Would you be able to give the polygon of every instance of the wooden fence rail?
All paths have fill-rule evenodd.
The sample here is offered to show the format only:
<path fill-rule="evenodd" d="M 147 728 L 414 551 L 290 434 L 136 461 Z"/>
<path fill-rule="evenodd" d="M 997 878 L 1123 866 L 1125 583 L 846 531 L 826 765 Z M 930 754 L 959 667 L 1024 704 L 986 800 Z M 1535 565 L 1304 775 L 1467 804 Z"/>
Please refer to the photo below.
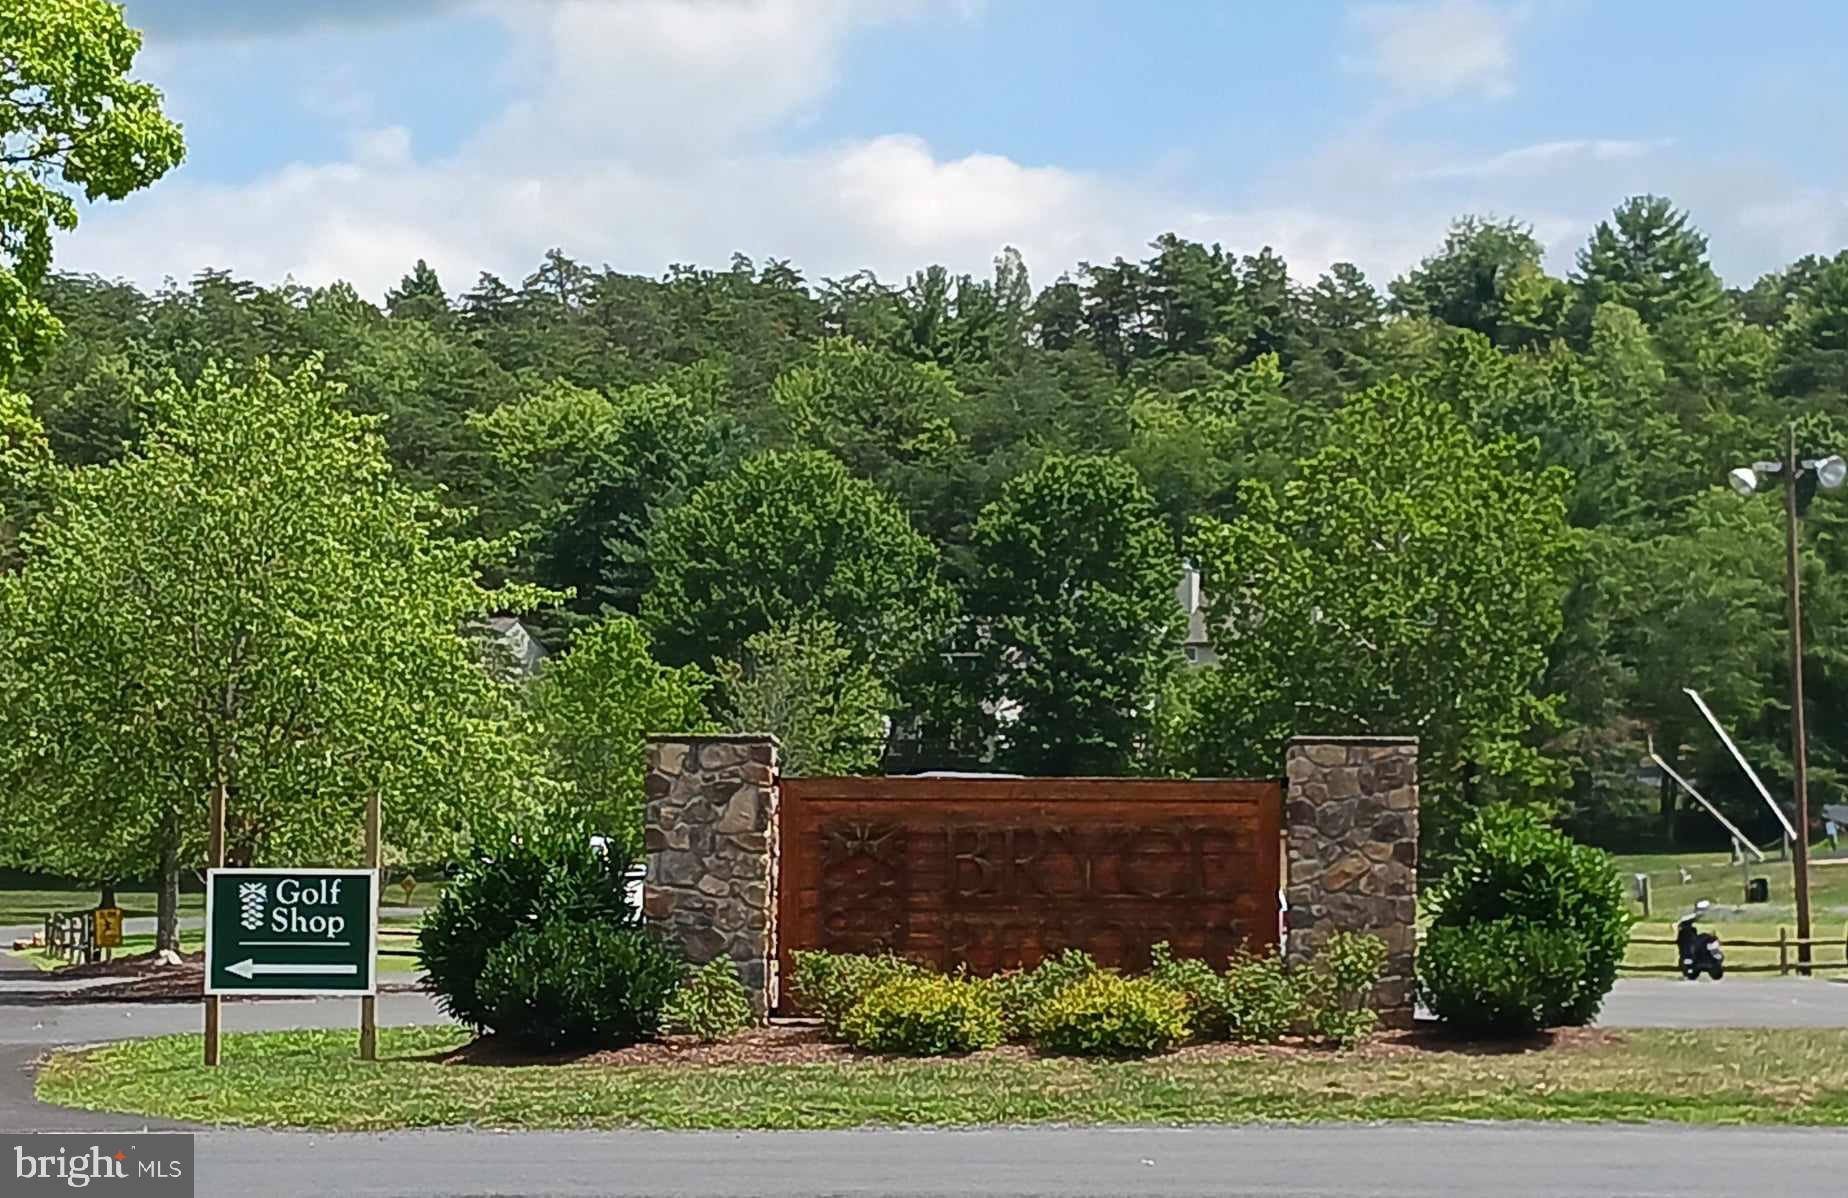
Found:
<path fill-rule="evenodd" d="M 1777 940 L 1754 940 L 1730 938 L 1722 935 L 1720 941 L 1722 949 L 1737 948 L 1751 948 L 1778 949 L 1778 964 L 1741 964 L 1729 959 L 1724 964 L 1728 972 L 1775 972 L 1784 977 L 1794 970 L 1848 970 L 1848 930 L 1839 938 L 1810 937 L 1805 939 L 1791 935 L 1788 928 L 1780 927 Z M 1636 945 L 1679 947 L 1675 938 L 1633 936 L 1628 943 Z M 1657 965 L 1625 965 L 1620 968 L 1630 972 L 1680 972 L 1679 964 Z M 1825 960 L 1816 955 L 1815 949 L 1841 949 L 1842 960 Z M 1812 950 L 1812 959 L 1806 967 L 1795 960 L 1795 951 L 1805 946 Z"/>
<path fill-rule="evenodd" d="M 419 929 L 413 928 L 381 927 L 376 930 L 379 938 L 402 938 L 415 939 L 419 934 Z M 414 958 L 421 955 L 413 948 L 389 948 L 379 947 L 377 951 L 377 955 Z"/>

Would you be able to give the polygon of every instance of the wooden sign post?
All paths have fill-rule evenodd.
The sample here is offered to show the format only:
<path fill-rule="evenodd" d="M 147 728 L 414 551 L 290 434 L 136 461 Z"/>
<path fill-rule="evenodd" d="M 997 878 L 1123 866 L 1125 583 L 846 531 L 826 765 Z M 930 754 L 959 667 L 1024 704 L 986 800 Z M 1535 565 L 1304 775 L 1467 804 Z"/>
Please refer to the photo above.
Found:
<path fill-rule="evenodd" d="M 216 781 L 211 789 L 208 816 L 208 870 L 224 867 L 225 847 L 225 788 L 222 781 Z M 207 993 L 204 999 L 204 1064 L 209 1067 L 218 1066 L 220 1058 L 221 1016 L 221 999 L 217 994 Z"/>
<path fill-rule="evenodd" d="M 368 794 L 365 816 L 365 867 L 375 872 L 374 894 L 378 892 L 383 880 L 381 869 L 381 808 L 380 797 L 376 789 Z M 377 1044 L 377 1002 L 375 994 L 369 993 L 361 997 L 360 1022 L 360 1058 L 369 1061 L 376 1060 Z"/>

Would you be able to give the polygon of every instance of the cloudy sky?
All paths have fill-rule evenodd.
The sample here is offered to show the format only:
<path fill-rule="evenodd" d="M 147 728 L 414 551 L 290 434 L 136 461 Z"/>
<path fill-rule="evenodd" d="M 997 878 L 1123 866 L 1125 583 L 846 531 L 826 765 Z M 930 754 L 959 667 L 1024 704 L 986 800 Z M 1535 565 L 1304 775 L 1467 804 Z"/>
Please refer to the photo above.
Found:
<path fill-rule="evenodd" d="M 1355 3 L 1320 0 L 237 0 L 125 0 L 129 21 L 147 33 L 138 73 L 161 87 L 190 144 L 186 165 L 148 191 L 91 212 L 59 248 L 59 265 L 153 284 L 215 265 L 264 282 L 349 280 L 375 296 L 424 256 L 456 292 L 485 268 L 517 280 L 553 245 L 582 260 L 652 274 L 675 262 L 722 265 L 733 251 L 790 259 L 812 279 L 868 268 L 893 279 L 932 261 L 983 273 L 1000 246 L 1018 245 L 1039 285 L 1080 261 L 1132 255 L 1167 229 L 1249 253 L 1269 243 L 1302 275 L 1346 258 L 1383 281 L 1429 251 L 1458 212 L 1512 215 L 1531 222 L 1561 272 L 1591 225 L 1625 194 L 1659 190 L 1692 209 L 1729 281 L 1744 282 L 1794 256 L 1848 244 L 1848 6 L 1837 1 L 1736 3 L 1731 0 L 1421 0 Z"/>

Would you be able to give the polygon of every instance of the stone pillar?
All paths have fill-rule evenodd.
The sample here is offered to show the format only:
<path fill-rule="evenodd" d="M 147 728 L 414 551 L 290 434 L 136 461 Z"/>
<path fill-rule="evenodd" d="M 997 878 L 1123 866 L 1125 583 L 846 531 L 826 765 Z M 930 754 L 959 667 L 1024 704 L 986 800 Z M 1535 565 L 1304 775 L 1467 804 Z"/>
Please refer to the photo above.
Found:
<path fill-rule="evenodd" d="M 1388 962 L 1374 1001 L 1386 1024 L 1409 1024 L 1413 1011 L 1418 823 L 1417 740 L 1409 737 L 1296 737 L 1287 745 L 1285 822 L 1287 847 L 1288 957 L 1292 964 L 1305 964 L 1330 935 L 1340 930 L 1379 935 L 1388 944 Z"/>
<path fill-rule="evenodd" d="M 727 956 L 735 965 L 760 1019 L 777 1001 L 776 899 L 778 864 L 777 823 L 777 742 L 768 735 L 665 735 L 649 738 L 643 833 L 646 858 L 643 911 L 647 923 L 681 947 L 687 960 L 697 966 Z"/>

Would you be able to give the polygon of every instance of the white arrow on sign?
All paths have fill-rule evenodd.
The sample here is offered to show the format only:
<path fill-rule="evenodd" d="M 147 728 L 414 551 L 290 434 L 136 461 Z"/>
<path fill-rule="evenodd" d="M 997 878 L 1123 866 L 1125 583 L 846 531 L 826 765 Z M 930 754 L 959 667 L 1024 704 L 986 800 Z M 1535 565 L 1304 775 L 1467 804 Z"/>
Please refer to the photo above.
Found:
<path fill-rule="evenodd" d="M 257 963 L 247 958 L 226 968 L 228 973 L 247 979 L 257 975 L 356 975 L 359 968 L 353 964 L 325 964 Z"/>

